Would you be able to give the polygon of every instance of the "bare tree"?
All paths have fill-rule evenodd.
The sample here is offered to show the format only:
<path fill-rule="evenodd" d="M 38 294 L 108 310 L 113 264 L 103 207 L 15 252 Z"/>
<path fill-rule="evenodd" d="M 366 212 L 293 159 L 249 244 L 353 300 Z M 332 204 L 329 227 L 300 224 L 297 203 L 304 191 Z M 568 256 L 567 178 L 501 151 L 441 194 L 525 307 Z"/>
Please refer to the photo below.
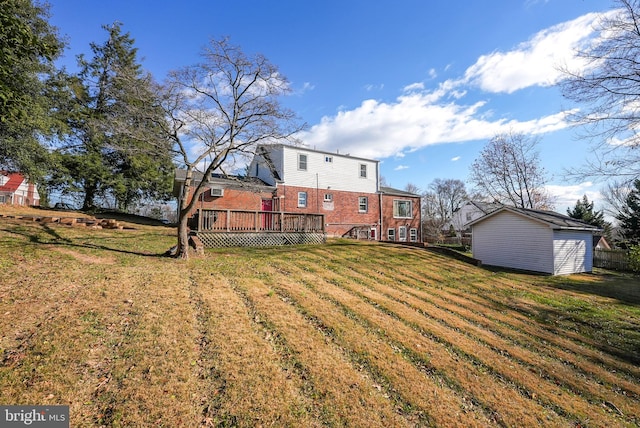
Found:
<path fill-rule="evenodd" d="M 407 183 L 404 189 L 405 191 L 410 193 L 419 194 L 420 192 L 420 190 L 418 186 L 413 183 Z"/>
<path fill-rule="evenodd" d="M 624 208 L 627 204 L 627 200 L 633 187 L 633 183 L 628 181 L 615 180 L 607 183 L 605 188 L 601 190 L 602 197 L 605 203 L 604 212 L 614 218 L 623 212 Z"/>
<path fill-rule="evenodd" d="M 488 196 L 491 200 L 516 207 L 538 209 L 550 209 L 553 205 L 552 200 L 544 187 L 546 175 L 544 168 L 540 164 L 539 155 L 536 147 L 539 142 L 537 138 L 528 136 L 521 133 L 511 132 L 494 136 L 480 153 L 480 157 L 474 161 L 471 167 L 470 178 L 480 193 Z"/>
<path fill-rule="evenodd" d="M 202 52 L 203 63 L 171 72 L 164 88 L 164 106 L 168 119 L 168 133 L 172 139 L 179 163 L 186 168 L 186 177 L 178 204 L 178 241 L 176 257 L 188 258 L 188 217 L 199 197 L 206 189 L 214 171 L 224 173 L 240 157 L 253 154 L 259 144 L 270 144 L 293 140 L 294 135 L 304 127 L 297 122 L 294 112 L 280 106 L 278 99 L 290 91 L 287 79 L 262 55 L 250 57 L 224 39 L 211 41 L 210 45 Z M 200 171 L 204 178 L 198 183 L 194 182 L 194 171 Z"/>
<path fill-rule="evenodd" d="M 568 171 L 570 177 L 578 179 L 591 178 L 623 177 L 632 180 L 640 175 L 640 154 L 638 150 L 640 143 L 640 89 L 638 85 L 640 72 L 640 0 L 616 0 L 615 4 L 620 8 L 603 15 L 596 28 L 600 37 L 586 49 L 578 53 L 587 65 L 580 70 L 562 69 L 567 78 L 560 83 L 563 94 L 566 98 L 588 106 L 571 114 L 570 119 L 581 125 L 580 136 L 591 139 L 593 156 L 584 166 Z"/>
<path fill-rule="evenodd" d="M 425 222 L 425 234 L 434 237 L 440 235 L 443 229 L 451 220 L 454 212 L 458 210 L 468 197 L 466 191 L 464 182 L 456 179 L 435 179 L 429 186 L 427 191 L 422 195 L 423 207 L 423 218 Z"/>

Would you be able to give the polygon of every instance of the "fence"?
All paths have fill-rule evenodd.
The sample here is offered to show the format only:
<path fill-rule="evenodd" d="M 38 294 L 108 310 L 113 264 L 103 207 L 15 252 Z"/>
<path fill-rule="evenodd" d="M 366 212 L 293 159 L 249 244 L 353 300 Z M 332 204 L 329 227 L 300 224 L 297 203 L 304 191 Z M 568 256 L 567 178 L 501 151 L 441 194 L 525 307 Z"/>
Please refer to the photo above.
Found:
<path fill-rule="evenodd" d="M 275 232 L 298 233 L 324 233 L 324 216 L 320 214 L 308 214 L 265 211 L 231 210 L 217 210 L 199 209 L 197 216 L 197 232 Z"/>
<path fill-rule="evenodd" d="M 618 270 L 629 270 L 629 265 L 628 252 L 624 250 L 616 250 L 594 249 L 593 258 L 593 265 L 594 267 Z"/>

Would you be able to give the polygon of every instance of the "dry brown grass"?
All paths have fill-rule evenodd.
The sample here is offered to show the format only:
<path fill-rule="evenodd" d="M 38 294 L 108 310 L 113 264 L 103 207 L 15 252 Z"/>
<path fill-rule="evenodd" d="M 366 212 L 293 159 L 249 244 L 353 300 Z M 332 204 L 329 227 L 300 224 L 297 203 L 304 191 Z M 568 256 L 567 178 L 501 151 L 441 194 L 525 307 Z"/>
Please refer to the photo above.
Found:
<path fill-rule="evenodd" d="M 556 278 L 483 270 L 424 250 L 335 240 L 324 246 L 210 250 L 205 256 L 184 262 L 161 256 L 175 242 L 170 228 L 138 225 L 134 231 L 89 230 L 0 218 L 0 404 L 69 404 L 73 426 L 500 426 L 638 426 L 640 410 L 640 279 L 630 276 L 603 274 Z"/>

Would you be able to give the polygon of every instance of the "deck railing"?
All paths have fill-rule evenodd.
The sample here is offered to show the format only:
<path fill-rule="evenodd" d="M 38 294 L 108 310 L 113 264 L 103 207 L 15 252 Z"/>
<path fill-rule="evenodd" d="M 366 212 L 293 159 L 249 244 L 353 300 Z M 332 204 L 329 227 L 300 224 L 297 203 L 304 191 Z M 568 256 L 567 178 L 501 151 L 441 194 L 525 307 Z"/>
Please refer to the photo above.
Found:
<path fill-rule="evenodd" d="M 277 232 L 324 233 L 324 214 L 312 214 L 266 211 L 207 209 L 198 209 L 197 220 L 198 232 Z"/>

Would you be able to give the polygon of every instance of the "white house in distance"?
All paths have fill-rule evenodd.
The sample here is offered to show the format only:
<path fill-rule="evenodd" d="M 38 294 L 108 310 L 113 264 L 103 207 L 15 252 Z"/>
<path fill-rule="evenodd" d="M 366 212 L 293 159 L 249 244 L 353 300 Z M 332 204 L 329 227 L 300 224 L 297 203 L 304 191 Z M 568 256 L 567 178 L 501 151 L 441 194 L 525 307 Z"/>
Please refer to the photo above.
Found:
<path fill-rule="evenodd" d="M 508 207 L 503 207 L 470 223 L 472 230 L 472 249 L 474 258 L 481 260 L 482 264 L 558 275 L 592 271 L 593 263 L 593 234 L 601 231 L 597 227 L 554 212 Z"/>
<path fill-rule="evenodd" d="M 467 228 L 469 223 L 502 207 L 504 205 L 497 203 L 492 203 L 469 200 L 454 212 L 451 221 L 443 227 L 443 232 L 448 232 L 452 225 L 458 235 L 463 235 Z"/>
<path fill-rule="evenodd" d="M 15 172 L 0 171 L 0 203 L 24 206 L 38 206 L 40 203 L 40 197 L 37 188 L 34 183 L 32 183 L 22 174 Z"/>

